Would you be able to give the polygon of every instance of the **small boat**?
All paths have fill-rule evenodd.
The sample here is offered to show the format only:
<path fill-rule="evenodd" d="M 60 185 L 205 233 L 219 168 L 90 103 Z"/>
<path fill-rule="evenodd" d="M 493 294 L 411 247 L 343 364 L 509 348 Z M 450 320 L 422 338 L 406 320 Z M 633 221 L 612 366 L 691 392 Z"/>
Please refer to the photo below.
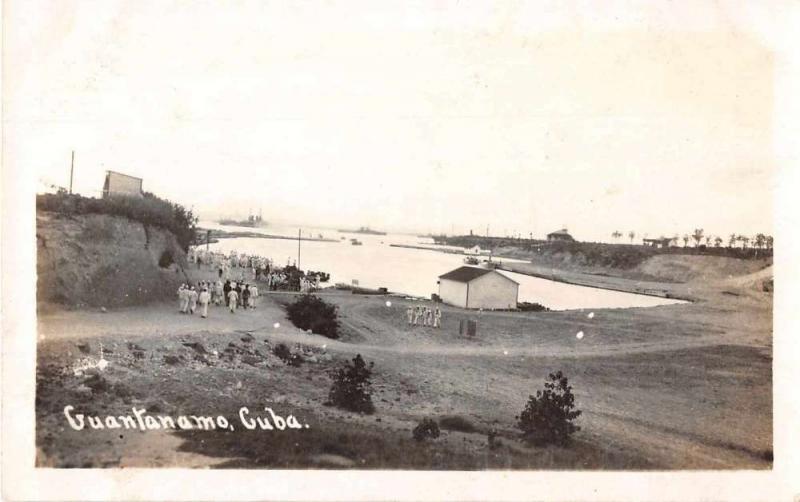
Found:
<path fill-rule="evenodd" d="M 351 245 L 358 246 L 362 245 L 363 243 L 360 241 L 356 239 L 351 239 Z"/>

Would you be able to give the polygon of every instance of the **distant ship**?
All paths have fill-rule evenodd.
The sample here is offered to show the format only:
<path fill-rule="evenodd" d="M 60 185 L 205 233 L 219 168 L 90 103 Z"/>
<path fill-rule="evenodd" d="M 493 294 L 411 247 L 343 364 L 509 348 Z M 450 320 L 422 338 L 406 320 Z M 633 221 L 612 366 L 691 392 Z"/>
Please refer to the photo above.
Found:
<path fill-rule="evenodd" d="M 218 222 L 220 225 L 229 226 L 235 226 L 255 228 L 258 227 L 267 227 L 267 222 L 263 220 L 260 212 L 259 215 L 249 215 L 247 220 L 220 219 Z"/>
<path fill-rule="evenodd" d="M 368 227 L 363 227 L 363 226 L 356 230 L 340 229 L 339 228 L 338 232 L 343 233 L 355 233 L 359 234 L 380 235 L 386 235 L 386 232 L 384 232 L 373 230 Z"/>

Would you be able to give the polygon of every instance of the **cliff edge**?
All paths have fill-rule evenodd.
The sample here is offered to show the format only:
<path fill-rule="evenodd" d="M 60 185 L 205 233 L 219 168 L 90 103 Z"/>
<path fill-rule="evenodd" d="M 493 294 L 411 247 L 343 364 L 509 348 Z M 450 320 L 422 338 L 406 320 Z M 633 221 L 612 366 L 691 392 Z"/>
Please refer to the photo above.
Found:
<path fill-rule="evenodd" d="M 40 308 L 54 304 L 72 308 L 91 307 L 115 307 L 140 304 L 173 297 L 180 284 L 186 281 L 186 256 L 172 233 L 159 227 L 144 224 L 124 217 L 99 214 L 65 215 L 51 212 L 37 211 L 37 302 Z"/>

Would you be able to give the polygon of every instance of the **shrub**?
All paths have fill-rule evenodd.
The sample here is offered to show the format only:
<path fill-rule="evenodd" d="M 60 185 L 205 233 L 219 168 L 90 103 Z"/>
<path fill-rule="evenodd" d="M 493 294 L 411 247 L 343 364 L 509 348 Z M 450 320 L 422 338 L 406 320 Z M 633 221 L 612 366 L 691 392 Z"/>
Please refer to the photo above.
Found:
<path fill-rule="evenodd" d="M 302 357 L 298 354 L 292 353 L 288 346 L 282 343 L 278 343 L 273 350 L 273 354 L 280 358 L 283 362 L 291 366 L 297 367 L 301 365 L 303 361 Z"/>
<path fill-rule="evenodd" d="M 440 435 L 439 427 L 434 420 L 425 418 L 412 431 L 414 439 L 420 442 L 430 439 L 437 439 Z"/>
<path fill-rule="evenodd" d="M 461 416 L 456 415 L 452 416 L 445 416 L 439 419 L 439 424 L 442 429 L 468 433 L 475 432 L 476 428 L 469 420 Z"/>
<path fill-rule="evenodd" d="M 539 446 L 550 444 L 564 445 L 569 442 L 570 435 L 579 430 L 579 426 L 574 425 L 573 421 L 581 414 L 581 410 L 574 410 L 574 396 L 572 392 L 572 387 L 568 385 L 568 379 L 559 371 L 550 374 L 545 382 L 544 390 L 537 390 L 536 396 L 530 396 L 525 408 L 517 418 L 517 426 L 522 432 L 523 439 L 528 442 Z"/>
<path fill-rule="evenodd" d="M 518 302 L 517 307 L 520 311 L 533 312 L 550 311 L 547 307 L 535 302 L 534 303 L 526 302 Z"/>
<path fill-rule="evenodd" d="M 338 325 L 336 307 L 313 295 L 303 295 L 287 307 L 287 312 L 289 320 L 297 327 L 304 330 L 311 330 L 313 333 L 318 334 L 334 339 L 338 338 Z"/>
<path fill-rule="evenodd" d="M 336 369 L 331 372 L 333 383 L 329 392 L 329 404 L 351 411 L 370 414 L 374 412 L 374 406 L 371 399 L 371 383 L 370 379 L 374 365 L 371 361 L 368 366 L 359 353 L 351 362 L 347 361 L 343 367 Z"/>
<path fill-rule="evenodd" d="M 164 250 L 161 255 L 159 259 L 159 267 L 163 268 L 167 268 L 171 266 L 174 262 L 174 258 L 171 250 Z"/>

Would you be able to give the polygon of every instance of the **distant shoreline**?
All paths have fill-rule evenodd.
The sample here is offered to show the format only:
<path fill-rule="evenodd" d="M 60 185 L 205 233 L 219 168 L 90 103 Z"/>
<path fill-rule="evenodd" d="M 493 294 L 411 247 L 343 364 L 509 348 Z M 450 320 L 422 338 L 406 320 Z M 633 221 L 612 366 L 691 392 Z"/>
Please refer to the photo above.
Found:
<path fill-rule="evenodd" d="M 299 237 L 270 234 L 265 234 L 257 232 L 245 231 L 228 231 L 213 229 L 197 228 L 199 244 L 205 244 L 204 236 L 207 231 L 211 232 L 211 243 L 216 242 L 220 239 L 241 238 L 257 238 L 268 239 L 291 240 L 296 241 Z M 339 240 L 327 238 L 301 237 L 298 239 L 302 241 L 327 242 L 340 242 Z"/>

